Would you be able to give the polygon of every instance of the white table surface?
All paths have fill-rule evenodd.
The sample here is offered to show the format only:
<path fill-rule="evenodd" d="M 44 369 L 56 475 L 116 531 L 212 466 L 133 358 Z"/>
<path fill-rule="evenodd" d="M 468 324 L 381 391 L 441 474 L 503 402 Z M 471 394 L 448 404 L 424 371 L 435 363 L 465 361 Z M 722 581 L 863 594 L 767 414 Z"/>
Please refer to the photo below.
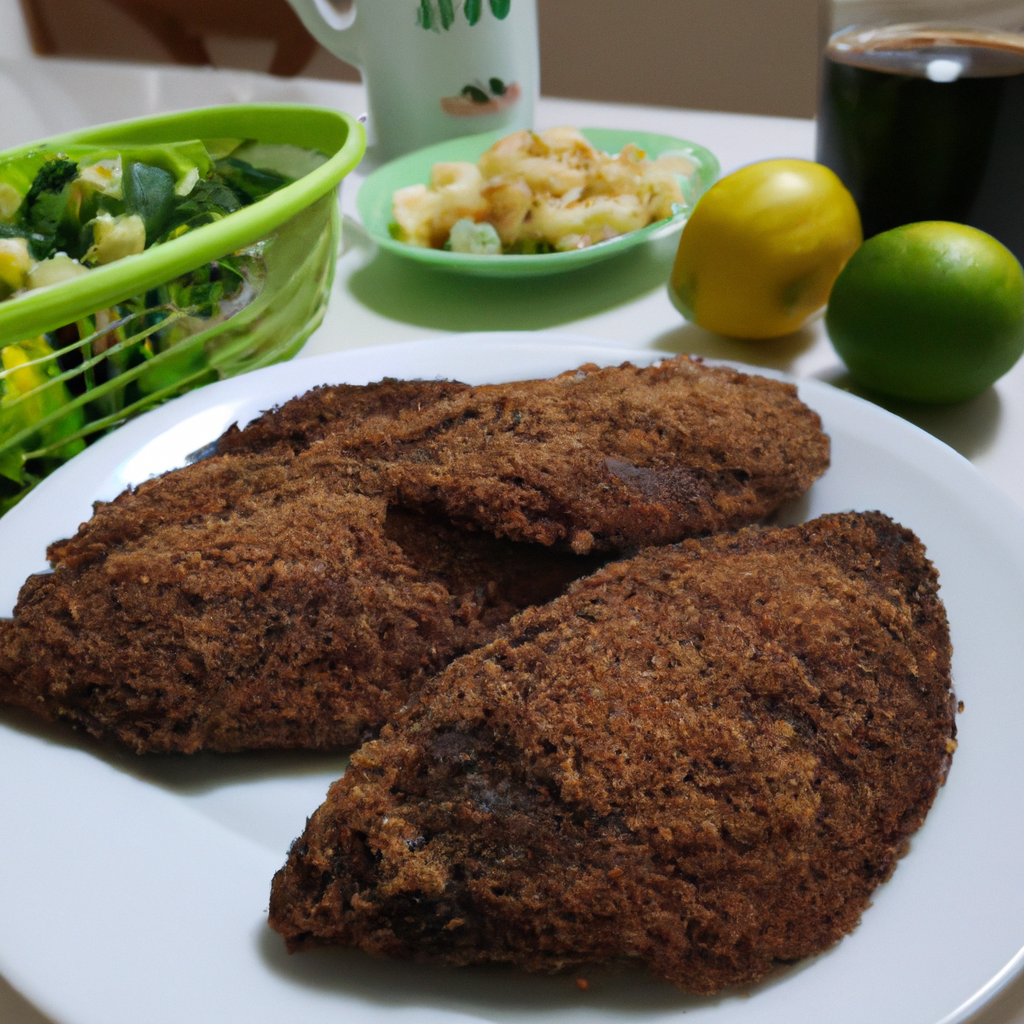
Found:
<path fill-rule="evenodd" d="M 843 369 L 819 322 L 794 335 L 771 342 L 746 343 L 723 338 L 684 322 L 668 300 L 665 287 L 676 243 L 673 238 L 574 273 L 519 282 L 466 278 L 445 274 L 377 250 L 359 226 L 354 197 L 366 172 L 361 166 L 343 184 L 344 241 L 327 317 L 298 358 L 358 346 L 380 345 L 458 331 L 555 329 L 606 339 L 637 349 L 658 349 L 731 359 L 846 385 Z M 90 124 L 214 103 L 268 100 L 317 103 L 360 115 L 365 107 L 361 86 L 233 72 L 34 59 L 0 61 L 0 149 Z M 538 128 L 563 124 L 648 130 L 692 140 L 715 152 L 725 173 L 751 161 L 777 156 L 814 157 L 813 121 L 548 99 L 538 105 Z M 958 450 L 1024 508 L 1024 360 L 990 390 L 963 406 L 933 412 L 889 406 Z M 1024 1024 L 1024 976 L 975 1017 L 974 1024 Z M 61 1024 L 43 1016 L 0 977 L 0 1023 L 5 1024 Z"/>

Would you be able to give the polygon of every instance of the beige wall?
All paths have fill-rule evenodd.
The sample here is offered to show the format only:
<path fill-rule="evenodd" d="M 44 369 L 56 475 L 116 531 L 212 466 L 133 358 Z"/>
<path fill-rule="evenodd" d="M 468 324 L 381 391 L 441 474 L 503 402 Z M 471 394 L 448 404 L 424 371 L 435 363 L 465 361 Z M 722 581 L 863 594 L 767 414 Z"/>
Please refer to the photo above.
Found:
<path fill-rule="evenodd" d="M 806 117 L 814 114 L 816 85 L 816 0 L 539 0 L 543 93 L 555 96 Z M 104 0 L 32 0 L 50 15 L 61 50 L 70 54 L 152 61 L 169 60 L 166 49 L 127 15 Z M 205 40 L 213 61 L 220 66 L 267 69 L 274 49 L 268 41 L 210 37 Z M 304 71 L 319 77 L 353 79 L 357 74 L 321 49 Z M 194 0 L 199 5 L 216 0 Z"/>
<path fill-rule="evenodd" d="M 791 116 L 813 117 L 816 91 L 817 0 L 539 0 L 542 61 L 542 91 L 550 95 Z"/>

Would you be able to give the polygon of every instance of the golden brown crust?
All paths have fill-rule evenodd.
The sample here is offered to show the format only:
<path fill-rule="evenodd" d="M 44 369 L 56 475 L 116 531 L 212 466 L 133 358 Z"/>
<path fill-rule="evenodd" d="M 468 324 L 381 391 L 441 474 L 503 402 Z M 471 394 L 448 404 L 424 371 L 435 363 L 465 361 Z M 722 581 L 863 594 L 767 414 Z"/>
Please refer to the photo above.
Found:
<path fill-rule="evenodd" d="M 217 457 L 158 478 L 101 506 L 75 538 L 52 546 L 55 572 L 31 578 L 22 589 L 14 619 L 0 635 L 0 700 L 66 721 L 140 752 L 347 747 L 381 725 L 423 681 L 458 655 L 492 639 L 498 627 L 525 605 L 547 600 L 599 562 L 463 533 L 426 516 L 389 512 L 382 498 L 344 491 L 314 450 L 299 457 Z"/>
<path fill-rule="evenodd" d="M 220 440 L 222 454 L 148 482 L 97 508 L 74 536 L 49 547 L 56 573 L 26 583 L 12 626 L 0 642 L 0 701 L 18 704 L 146 751 L 349 745 L 382 724 L 430 674 L 490 638 L 520 608 L 547 600 L 602 559 L 540 549 L 567 540 L 578 555 L 736 526 L 760 517 L 805 489 L 827 464 L 828 443 L 817 416 L 797 400 L 794 387 L 676 358 L 654 368 L 581 369 L 551 380 L 478 388 L 450 382 L 384 382 L 366 387 L 320 388 Z"/>
<path fill-rule="evenodd" d="M 774 964 L 823 950 L 854 928 L 875 887 L 889 875 L 909 836 L 919 827 L 948 768 L 955 732 L 948 631 L 934 571 L 915 536 L 879 513 L 832 515 L 789 529 L 755 529 L 642 553 L 632 560 L 612 563 L 548 605 L 523 612 L 495 642 L 456 661 L 421 692 L 420 700 L 353 756 L 348 774 L 333 787 L 274 880 L 269 920 L 294 949 L 329 943 L 352 944 L 376 954 L 460 964 L 503 960 L 535 971 L 625 957 L 645 962 L 654 973 L 698 994 L 762 977 Z"/>
<path fill-rule="evenodd" d="M 552 379 L 473 387 L 451 383 L 385 381 L 362 389 L 345 385 L 318 389 L 221 438 L 220 451 L 302 450 L 319 440 L 330 447 L 346 471 L 405 507 L 441 512 L 461 526 L 543 544 L 568 543 L 579 553 L 668 543 L 691 536 L 734 529 L 758 521 L 805 490 L 829 465 L 829 444 L 817 415 L 798 400 L 795 386 L 679 357 L 646 368 L 585 366 Z"/>

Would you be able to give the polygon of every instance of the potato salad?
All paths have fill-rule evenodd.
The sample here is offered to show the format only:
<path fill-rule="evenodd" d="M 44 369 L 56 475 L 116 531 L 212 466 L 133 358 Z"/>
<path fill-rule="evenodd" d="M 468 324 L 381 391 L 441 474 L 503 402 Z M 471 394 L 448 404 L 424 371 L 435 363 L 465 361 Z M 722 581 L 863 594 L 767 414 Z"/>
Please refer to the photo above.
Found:
<path fill-rule="evenodd" d="M 577 128 L 563 127 L 540 132 L 519 131 L 496 142 L 475 164 L 467 162 L 436 163 L 432 168 L 429 185 L 418 184 L 397 190 L 393 196 L 394 236 L 416 246 L 485 254 L 536 254 L 584 248 L 673 216 L 684 200 L 677 176 L 693 173 L 695 164 L 683 155 L 663 155 L 652 162 L 639 147 L 630 142 L 615 157 L 597 150 Z"/>

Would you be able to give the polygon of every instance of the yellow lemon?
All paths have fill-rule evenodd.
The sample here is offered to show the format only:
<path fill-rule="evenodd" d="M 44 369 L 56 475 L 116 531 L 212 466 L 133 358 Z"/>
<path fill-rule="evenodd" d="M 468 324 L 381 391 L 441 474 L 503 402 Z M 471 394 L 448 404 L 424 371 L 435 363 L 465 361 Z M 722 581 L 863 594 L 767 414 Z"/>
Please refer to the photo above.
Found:
<path fill-rule="evenodd" d="M 669 285 L 670 298 L 686 318 L 709 330 L 734 337 L 754 339 L 777 337 L 795 331 L 824 306 L 835 278 L 862 241 L 860 218 L 852 196 L 830 169 L 807 160 L 777 159 L 749 165 L 720 180 L 699 200 L 682 234 Z"/>

